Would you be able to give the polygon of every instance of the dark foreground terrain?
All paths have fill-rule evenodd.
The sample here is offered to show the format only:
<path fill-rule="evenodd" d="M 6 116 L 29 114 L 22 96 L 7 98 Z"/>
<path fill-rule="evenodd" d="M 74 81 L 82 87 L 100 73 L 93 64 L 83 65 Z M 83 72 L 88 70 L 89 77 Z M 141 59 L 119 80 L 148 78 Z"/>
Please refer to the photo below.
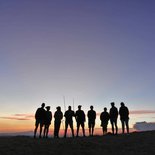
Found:
<path fill-rule="evenodd" d="M 12 137 L 0 137 L 0 155 L 103 155 L 151 155 L 155 154 L 155 131 L 150 131 L 148 132 L 142 132 L 132 133 L 129 135 L 123 135 L 111 136 L 113 135 L 99 136 L 89 137 L 69 138 L 63 139 L 65 138 L 55 139 L 51 138 L 47 139 L 34 139 L 31 137 L 20 136 Z"/>

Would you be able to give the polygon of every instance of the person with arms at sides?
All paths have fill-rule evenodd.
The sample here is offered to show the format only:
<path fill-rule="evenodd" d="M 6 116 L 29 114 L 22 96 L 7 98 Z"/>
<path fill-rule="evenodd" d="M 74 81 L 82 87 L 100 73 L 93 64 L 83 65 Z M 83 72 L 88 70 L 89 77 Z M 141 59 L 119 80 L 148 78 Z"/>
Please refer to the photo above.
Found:
<path fill-rule="evenodd" d="M 103 112 L 101 113 L 100 117 L 101 123 L 103 134 L 103 135 L 107 133 L 107 130 L 108 122 L 110 118 L 108 111 L 107 113 L 107 108 L 105 107 Z"/>
<path fill-rule="evenodd" d="M 59 138 L 59 133 L 62 117 L 63 119 L 63 113 L 61 111 L 61 107 L 59 106 L 56 108 L 57 110 L 54 115 L 55 120 L 54 123 L 54 138 Z"/>
<path fill-rule="evenodd" d="M 41 138 L 42 133 L 42 129 L 44 125 L 45 117 L 45 111 L 44 106 L 45 108 L 45 103 L 42 103 L 41 107 L 37 109 L 36 113 L 35 114 L 35 121 L 36 119 L 35 125 L 34 134 L 34 138 L 36 138 L 36 135 L 38 127 L 40 126 L 40 131 L 39 138 Z"/>
<path fill-rule="evenodd" d="M 71 110 L 71 106 L 69 106 L 67 111 L 66 111 L 64 115 L 65 119 L 65 129 L 64 138 L 66 138 L 66 137 L 68 126 L 69 125 L 71 129 L 72 135 L 72 137 L 74 137 L 74 133 L 73 124 L 73 119 L 71 118 L 75 117 L 75 115 L 74 111 Z"/>
<path fill-rule="evenodd" d="M 50 106 L 47 106 L 46 108 L 47 110 L 45 114 L 47 114 L 44 116 L 46 116 L 45 120 L 44 133 L 44 138 L 48 138 L 49 127 L 51 123 L 52 117 L 52 112 L 50 110 Z"/>
<path fill-rule="evenodd" d="M 85 128 L 84 122 L 85 124 L 85 114 L 83 110 L 81 110 L 81 107 L 83 106 L 79 105 L 78 108 L 78 110 L 77 110 L 75 115 L 77 124 L 77 133 L 76 137 L 78 137 L 79 132 L 79 128 L 81 125 L 82 129 L 83 135 L 85 138 L 85 130 L 84 126 Z"/>
<path fill-rule="evenodd" d="M 91 106 L 90 105 L 90 109 L 87 114 L 88 120 L 89 136 L 93 136 L 94 130 L 95 125 L 96 113 L 93 109 L 95 107 Z"/>
<path fill-rule="evenodd" d="M 117 136 L 118 132 L 117 122 L 118 114 L 118 110 L 115 106 L 115 104 L 113 101 L 111 104 L 110 113 L 109 111 L 110 116 L 110 120 L 112 127 L 112 131 L 113 135 L 116 134 Z M 117 131 L 115 133 L 114 129 L 115 130 Z M 114 128 L 115 126 L 115 129 Z"/>
<path fill-rule="evenodd" d="M 121 104 L 121 106 L 119 110 L 119 113 L 122 126 L 122 132 L 124 135 L 125 126 L 126 124 L 126 128 L 128 135 L 129 133 L 129 110 L 128 109 L 123 102 L 119 103 Z"/>

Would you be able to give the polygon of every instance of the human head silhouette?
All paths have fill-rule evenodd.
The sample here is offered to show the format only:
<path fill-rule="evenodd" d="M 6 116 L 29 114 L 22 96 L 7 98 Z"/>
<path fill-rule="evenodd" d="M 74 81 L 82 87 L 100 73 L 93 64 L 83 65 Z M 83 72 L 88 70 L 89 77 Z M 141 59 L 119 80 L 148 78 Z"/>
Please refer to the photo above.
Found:
<path fill-rule="evenodd" d="M 68 106 L 68 110 L 71 110 L 71 106 Z"/>
<path fill-rule="evenodd" d="M 122 105 L 120 106 L 125 106 L 124 102 L 119 103 Z"/>
<path fill-rule="evenodd" d="M 45 107 L 45 103 L 42 103 L 41 106 L 43 109 Z"/>
<path fill-rule="evenodd" d="M 61 107 L 59 106 L 55 108 L 59 111 L 61 110 Z"/>
<path fill-rule="evenodd" d="M 78 108 L 80 111 L 82 106 L 80 105 L 79 105 Z"/>
<path fill-rule="evenodd" d="M 47 111 L 51 110 L 50 109 L 50 106 L 46 106 Z"/>
<path fill-rule="evenodd" d="M 107 110 L 106 106 L 104 109 L 104 112 L 108 111 Z"/>
<path fill-rule="evenodd" d="M 93 110 L 93 106 L 91 104 L 90 109 Z"/>
<path fill-rule="evenodd" d="M 115 105 L 115 103 L 113 102 L 111 102 L 111 106 L 114 107 Z"/>

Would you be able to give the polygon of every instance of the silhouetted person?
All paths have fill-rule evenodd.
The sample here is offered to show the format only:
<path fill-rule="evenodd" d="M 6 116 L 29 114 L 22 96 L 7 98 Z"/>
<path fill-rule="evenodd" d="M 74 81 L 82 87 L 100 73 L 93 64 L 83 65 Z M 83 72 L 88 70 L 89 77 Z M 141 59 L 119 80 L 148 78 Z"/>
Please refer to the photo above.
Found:
<path fill-rule="evenodd" d="M 102 112 L 100 116 L 101 124 L 103 132 L 103 135 L 107 133 L 107 130 L 108 122 L 110 118 L 110 116 L 108 112 L 107 113 L 107 108 L 105 107 L 103 112 Z"/>
<path fill-rule="evenodd" d="M 71 106 L 69 106 L 67 111 L 66 111 L 64 115 L 65 119 L 65 132 L 64 137 L 66 137 L 68 125 L 70 126 L 72 134 L 72 137 L 74 137 L 74 133 L 73 124 L 73 119 L 71 118 L 75 117 L 75 115 L 74 111 L 71 110 Z"/>
<path fill-rule="evenodd" d="M 111 108 L 109 113 L 110 115 L 110 120 L 112 127 L 112 131 L 113 135 L 114 133 L 117 134 L 118 132 L 117 122 L 118 114 L 118 110 L 115 106 L 115 104 L 113 101 L 111 104 Z M 114 131 L 114 127 L 115 125 L 116 133 Z"/>
<path fill-rule="evenodd" d="M 129 123 L 128 125 L 129 119 L 129 110 L 128 109 L 123 102 L 121 102 L 121 106 L 119 110 L 120 118 L 122 125 L 122 132 L 124 135 L 125 126 L 126 124 L 126 128 L 128 134 L 129 132 Z"/>
<path fill-rule="evenodd" d="M 59 138 L 59 133 L 62 117 L 63 119 L 63 113 L 61 111 L 61 107 L 59 106 L 56 108 L 57 110 L 54 115 L 55 120 L 54 123 L 54 136 L 55 138 Z"/>
<path fill-rule="evenodd" d="M 49 127 L 51 123 L 52 117 L 52 112 L 50 110 L 50 106 L 47 106 L 46 108 L 47 110 L 45 114 L 46 114 L 45 117 L 45 122 L 44 133 L 44 137 L 47 138 L 48 138 Z"/>
<path fill-rule="evenodd" d="M 41 138 L 42 130 L 43 125 L 44 127 L 45 115 L 45 111 L 44 106 L 45 108 L 45 103 L 42 103 L 41 107 L 37 109 L 36 113 L 35 114 L 35 120 L 36 118 L 35 127 L 34 134 L 34 138 L 36 138 L 36 135 L 39 124 L 40 126 L 40 131 L 39 138 Z"/>
<path fill-rule="evenodd" d="M 82 127 L 83 135 L 84 137 L 85 135 L 85 131 L 84 127 L 85 119 L 85 114 L 83 110 L 81 110 L 81 104 L 80 106 L 79 104 L 78 109 L 76 112 L 75 117 L 76 115 L 77 129 L 77 136 L 78 138 L 79 130 L 80 125 Z"/>
<path fill-rule="evenodd" d="M 95 123 L 96 116 L 96 112 L 93 110 L 93 106 L 90 106 L 90 109 L 87 114 L 88 120 L 88 121 L 89 135 L 92 136 L 93 136 Z"/>

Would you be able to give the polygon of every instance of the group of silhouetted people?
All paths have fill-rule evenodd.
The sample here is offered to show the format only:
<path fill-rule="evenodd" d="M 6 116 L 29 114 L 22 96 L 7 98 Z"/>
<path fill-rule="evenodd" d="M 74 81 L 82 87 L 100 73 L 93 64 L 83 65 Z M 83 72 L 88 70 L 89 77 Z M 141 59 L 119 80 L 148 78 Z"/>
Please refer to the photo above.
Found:
<path fill-rule="evenodd" d="M 102 128 L 103 134 L 107 134 L 107 128 L 109 119 L 112 127 L 112 134 L 118 134 L 118 130 L 117 123 L 118 115 L 120 115 L 120 118 L 122 126 L 122 132 L 124 135 L 125 131 L 125 125 L 126 127 L 127 133 L 129 133 L 129 111 L 128 109 L 123 102 L 121 102 L 119 110 L 115 107 L 115 103 L 113 101 L 109 112 L 107 112 L 107 108 L 105 107 L 103 112 L 100 115 L 101 124 Z M 72 135 L 73 138 L 74 136 L 73 116 L 75 119 L 77 124 L 76 137 L 80 136 L 79 135 L 79 129 L 81 125 L 82 129 L 83 136 L 85 136 L 85 126 L 86 116 L 84 112 L 81 108 L 83 106 L 79 105 L 77 110 L 75 113 L 71 108 L 71 106 L 68 107 L 68 111 L 67 109 L 64 114 L 65 120 L 64 139 L 65 137 L 66 139 L 68 126 L 70 126 Z M 43 131 L 43 136 L 44 138 L 48 138 L 49 127 L 51 123 L 52 119 L 52 113 L 50 110 L 50 106 L 45 107 L 45 103 L 42 103 L 41 107 L 37 109 L 36 113 L 35 114 L 36 124 L 35 122 L 34 138 L 36 138 L 36 135 L 38 127 L 40 126 L 40 130 L 39 137 L 40 139 L 42 136 L 42 129 Z M 63 114 L 60 106 L 57 106 L 54 115 L 54 138 L 59 138 L 59 132 L 61 123 L 63 118 Z M 96 116 L 96 110 L 95 112 L 93 106 L 90 106 L 90 110 L 87 113 L 88 121 L 89 135 L 93 137 L 95 124 Z"/>
<path fill-rule="evenodd" d="M 46 103 L 42 103 L 41 107 L 37 109 L 36 113 L 35 114 L 35 118 L 36 120 L 34 134 L 34 139 L 36 136 L 37 130 L 40 124 L 40 130 L 39 139 L 40 137 L 41 139 L 42 129 L 44 125 L 44 137 L 48 138 L 46 137 L 48 137 L 49 127 L 51 123 L 52 118 L 52 114 L 50 110 L 50 106 L 47 106 L 45 111 L 45 108 L 44 110 L 45 104 Z"/>
<path fill-rule="evenodd" d="M 112 101 L 111 106 L 109 113 L 107 112 L 107 108 L 105 107 L 103 112 L 102 112 L 100 116 L 101 124 L 103 130 L 103 134 L 107 133 L 107 128 L 109 120 L 110 120 L 110 121 L 112 128 L 112 134 L 118 134 L 118 128 L 117 123 L 118 115 L 120 115 L 120 118 L 122 126 L 122 132 L 124 135 L 125 129 L 125 125 L 126 127 L 127 133 L 129 133 L 129 111 L 128 109 L 122 101 L 121 103 L 121 107 L 119 108 L 119 112 L 118 110 L 115 106 L 115 103 L 113 102 Z"/>

